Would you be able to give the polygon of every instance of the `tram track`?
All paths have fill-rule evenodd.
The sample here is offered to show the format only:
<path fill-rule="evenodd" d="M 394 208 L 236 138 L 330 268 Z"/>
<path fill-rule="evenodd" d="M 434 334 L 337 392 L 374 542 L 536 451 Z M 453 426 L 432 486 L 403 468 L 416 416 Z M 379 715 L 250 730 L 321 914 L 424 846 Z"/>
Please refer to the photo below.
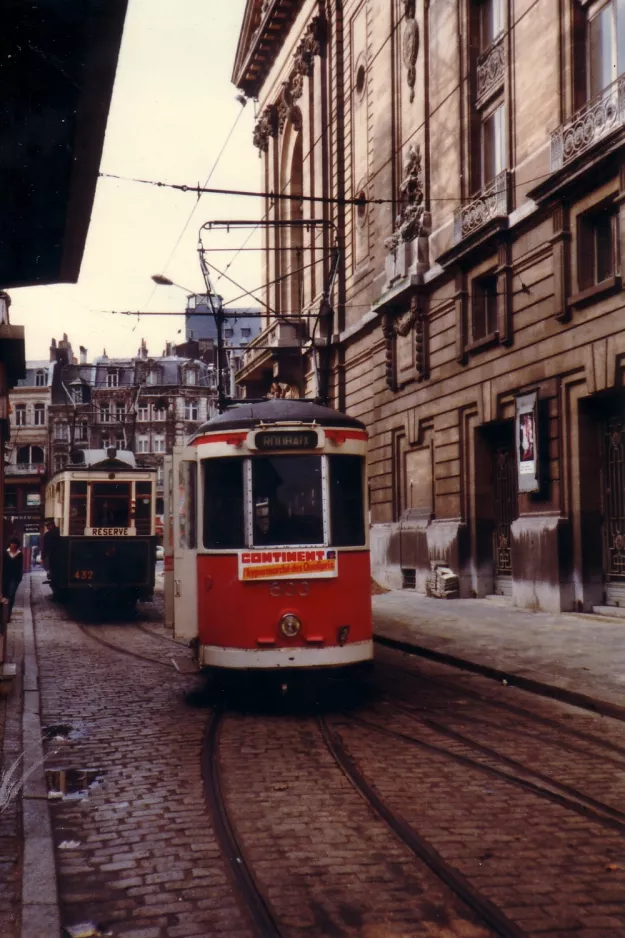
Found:
<path fill-rule="evenodd" d="M 465 698 L 469 698 L 494 709 L 501 710 L 583 742 L 622 757 L 624 763 L 618 762 L 620 766 L 625 765 L 625 747 L 604 739 L 598 736 L 572 727 L 559 721 L 506 701 L 498 700 L 485 694 L 462 685 L 458 685 L 443 679 L 412 670 L 392 662 L 378 660 L 375 665 L 398 671 L 414 680 L 439 687 Z"/>
<path fill-rule="evenodd" d="M 345 776 L 373 810 L 387 825 L 405 846 L 420 860 L 427 865 L 438 878 L 490 928 L 501 938 L 526 938 L 526 933 L 507 917 L 505 913 L 484 896 L 456 869 L 445 861 L 439 852 L 404 820 L 391 810 L 367 780 L 343 745 L 338 735 L 323 716 L 318 718 L 321 735 L 328 750 L 338 766 Z M 350 717 L 350 722 L 362 722 Z"/>
<path fill-rule="evenodd" d="M 561 783 L 500 754 L 465 737 L 460 738 L 463 743 L 517 770 L 516 775 L 478 761 L 461 753 L 457 753 L 445 748 L 375 722 L 351 715 L 345 718 L 346 723 L 354 724 L 386 736 L 418 747 L 430 753 L 442 756 L 467 768 L 474 769 L 499 780 L 512 784 L 533 794 L 548 800 L 585 818 L 617 832 L 621 835 L 625 834 L 625 813 L 593 798 L 568 785 Z M 530 776 L 540 780 L 543 784 L 531 780 Z M 458 738 L 461 734 L 448 733 Z"/>
<path fill-rule="evenodd" d="M 77 628 L 85 635 L 92 640 L 118 653 L 173 672 L 178 674 L 182 673 L 173 664 L 144 655 L 127 648 L 125 648 L 113 642 L 108 641 L 101 636 L 95 634 L 84 624 L 76 622 Z"/>
<path fill-rule="evenodd" d="M 228 863 L 232 877 L 245 904 L 258 938 L 285 938 L 285 933 L 281 930 L 275 914 L 260 888 L 248 863 L 231 821 L 224 797 L 219 764 L 219 742 L 224 713 L 220 710 L 215 710 L 206 728 L 202 750 L 202 768 L 205 796 L 213 822 L 213 827 L 223 855 Z"/>

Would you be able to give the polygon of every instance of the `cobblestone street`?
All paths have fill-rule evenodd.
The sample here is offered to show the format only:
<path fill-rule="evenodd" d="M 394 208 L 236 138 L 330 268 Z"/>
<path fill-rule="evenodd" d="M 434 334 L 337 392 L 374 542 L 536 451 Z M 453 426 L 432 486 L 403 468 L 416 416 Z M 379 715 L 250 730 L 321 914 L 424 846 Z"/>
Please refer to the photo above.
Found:
<path fill-rule="evenodd" d="M 100 933 L 127 938 L 203 938 L 207 936 L 363 936 L 367 938 L 480 938 L 491 935 L 608 938 L 625 935 L 625 863 L 623 859 L 625 764 L 623 724 L 441 665 L 379 648 L 374 676 L 364 681 L 303 684 L 285 696 L 258 693 L 261 684 L 220 694 L 200 693 L 202 679 L 189 671 L 190 655 L 162 626 L 160 602 L 141 605 L 134 619 L 97 621 L 52 602 L 40 575 L 31 577 L 32 605 L 39 667 L 48 788 L 65 793 L 50 799 L 62 926 L 92 922 Z M 2 877 L 0 938 L 19 938 L 19 802 L 1 815 Z M 18 685 L 4 701 L 4 766 L 19 749 Z M 21 613 L 16 612 L 11 631 L 15 661 L 19 656 Z M 211 796 L 207 779 L 212 773 L 219 782 Z"/>

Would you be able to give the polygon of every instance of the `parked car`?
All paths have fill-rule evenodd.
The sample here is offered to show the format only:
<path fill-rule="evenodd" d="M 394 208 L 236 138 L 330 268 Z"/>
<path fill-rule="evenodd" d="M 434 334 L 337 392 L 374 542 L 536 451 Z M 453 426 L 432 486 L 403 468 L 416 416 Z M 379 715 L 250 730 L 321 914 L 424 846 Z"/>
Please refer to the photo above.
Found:
<path fill-rule="evenodd" d="M 160 561 L 164 560 L 164 547 L 160 545 L 159 544 L 156 548 L 156 561 Z"/>

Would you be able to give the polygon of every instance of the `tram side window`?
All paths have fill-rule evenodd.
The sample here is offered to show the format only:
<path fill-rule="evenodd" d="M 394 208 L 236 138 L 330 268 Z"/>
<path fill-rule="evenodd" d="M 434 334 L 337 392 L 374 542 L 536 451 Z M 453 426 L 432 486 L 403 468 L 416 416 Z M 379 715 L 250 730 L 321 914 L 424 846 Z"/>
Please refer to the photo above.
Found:
<path fill-rule="evenodd" d="M 364 516 L 363 481 L 363 461 L 361 457 L 350 455 L 331 455 L 329 459 L 330 473 L 330 493 L 332 546 L 359 546 L 366 544 Z"/>
<path fill-rule="evenodd" d="M 253 542 L 255 546 L 279 546 L 324 544 L 323 524 L 321 456 L 281 455 L 272 457 L 258 457 L 252 461 L 253 531 Z"/>
<path fill-rule="evenodd" d="M 243 504 L 243 460 L 235 457 L 225 457 L 204 461 L 204 547 L 211 549 L 237 549 L 245 547 Z"/>
<path fill-rule="evenodd" d="M 70 508 L 69 531 L 69 535 L 83 535 L 87 519 L 87 481 L 82 482 L 70 482 Z"/>
<path fill-rule="evenodd" d="M 93 482 L 92 486 L 91 501 L 91 527 L 128 527 L 130 510 L 130 490 L 131 486 L 129 482 Z"/>
<path fill-rule="evenodd" d="M 138 535 L 150 535 L 151 531 L 151 524 L 152 486 L 152 482 L 136 482 L 136 488 L 135 511 L 135 526 Z"/>

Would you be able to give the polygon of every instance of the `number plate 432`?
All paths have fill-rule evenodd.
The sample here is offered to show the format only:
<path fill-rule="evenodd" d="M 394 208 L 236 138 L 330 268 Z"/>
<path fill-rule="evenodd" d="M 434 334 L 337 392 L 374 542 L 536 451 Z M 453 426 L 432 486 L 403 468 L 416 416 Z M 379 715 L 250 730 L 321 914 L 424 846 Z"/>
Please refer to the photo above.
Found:
<path fill-rule="evenodd" d="M 88 581 L 93 579 L 94 575 L 94 570 L 76 570 L 73 575 L 74 580 L 81 580 Z"/>
<path fill-rule="evenodd" d="M 290 580 L 275 580 L 270 583 L 269 588 L 270 595 L 275 597 L 280 596 L 307 596 L 309 593 L 309 582 L 305 580 L 288 581 Z"/>

